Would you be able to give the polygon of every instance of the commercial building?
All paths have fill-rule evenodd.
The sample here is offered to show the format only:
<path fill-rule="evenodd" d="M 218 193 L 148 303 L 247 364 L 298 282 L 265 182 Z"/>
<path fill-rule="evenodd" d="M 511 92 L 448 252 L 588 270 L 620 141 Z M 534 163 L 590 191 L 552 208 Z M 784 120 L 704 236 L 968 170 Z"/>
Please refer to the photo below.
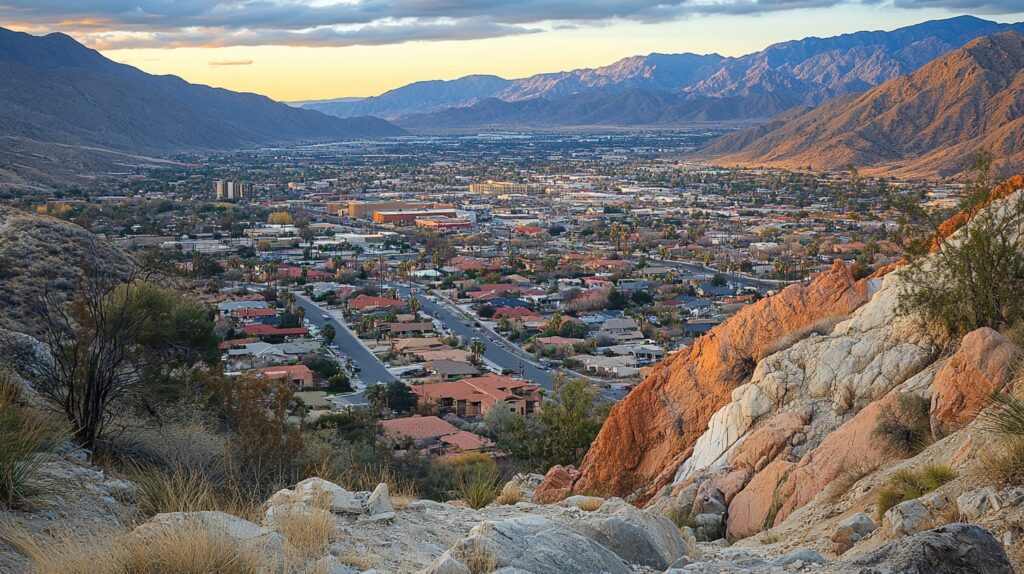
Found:
<path fill-rule="evenodd" d="M 408 210 L 378 210 L 373 213 L 373 222 L 378 223 L 402 224 L 409 225 L 414 224 L 417 219 L 424 219 L 434 217 L 438 217 L 455 218 L 457 214 L 455 209 L 410 209 Z"/>
<path fill-rule="evenodd" d="M 478 193 L 487 195 L 504 194 L 523 194 L 538 190 L 540 188 L 533 184 L 509 182 L 488 181 L 481 183 L 471 183 L 468 190 L 472 193 Z"/>
<path fill-rule="evenodd" d="M 246 193 L 247 184 L 245 182 L 229 180 L 215 180 L 214 185 L 216 197 L 217 200 L 238 200 L 243 199 Z"/>
<path fill-rule="evenodd" d="M 415 219 L 415 225 L 418 227 L 440 230 L 447 230 L 468 229 L 472 227 L 472 222 L 463 219 L 444 217 L 432 217 L 428 218 L 419 218 Z"/>
<path fill-rule="evenodd" d="M 395 210 L 403 210 L 426 209 L 432 207 L 433 203 L 425 202 L 385 201 L 350 201 L 347 207 L 347 214 L 351 217 L 366 219 L 373 219 L 376 212 L 380 211 Z"/>

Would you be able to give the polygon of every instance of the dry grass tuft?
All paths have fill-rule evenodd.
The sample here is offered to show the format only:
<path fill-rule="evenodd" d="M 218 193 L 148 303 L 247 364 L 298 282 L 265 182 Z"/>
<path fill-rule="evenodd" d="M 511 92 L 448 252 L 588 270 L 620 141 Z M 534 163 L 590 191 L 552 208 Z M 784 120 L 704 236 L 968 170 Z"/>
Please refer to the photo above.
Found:
<path fill-rule="evenodd" d="M 490 551 L 486 547 L 482 541 L 478 539 L 474 539 L 467 547 L 460 547 L 458 551 L 452 555 L 465 564 L 469 569 L 472 574 L 488 574 L 498 568 L 497 557 Z"/>
<path fill-rule="evenodd" d="M 141 495 L 138 504 L 140 514 L 146 519 L 159 513 L 176 512 L 220 511 L 249 520 L 259 520 L 261 514 L 259 510 L 263 502 L 262 497 L 255 489 L 242 489 L 237 482 L 229 477 L 210 477 L 203 472 L 182 467 L 168 469 L 127 463 L 124 474 L 140 487 Z"/>
<path fill-rule="evenodd" d="M 828 501 L 834 502 L 846 494 L 858 482 L 862 479 L 880 468 L 882 461 L 878 460 L 871 460 L 845 466 L 836 478 L 833 480 L 828 489 Z"/>
<path fill-rule="evenodd" d="M 66 439 L 67 435 L 54 425 L 52 421 L 41 413 L 21 404 L 21 388 L 4 374 L 0 372 L 0 508 L 18 506 L 43 491 L 39 476 L 44 465 L 53 458 L 53 449 Z"/>
<path fill-rule="evenodd" d="M 596 511 L 602 507 L 604 503 L 604 499 L 598 498 L 590 498 L 582 501 L 576 505 L 579 509 L 587 512 L 591 512 Z"/>
<path fill-rule="evenodd" d="M 876 517 L 880 522 L 889 509 L 903 502 L 918 498 L 933 491 L 956 478 L 958 473 L 946 465 L 930 464 L 918 471 L 903 469 L 895 472 L 878 492 L 876 507 Z"/>
<path fill-rule="evenodd" d="M 357 554 L 351 551 L 350 553 L 336 557 L 342 562 L 361 571 L 370 570 L 374 568 L 374 558 L 365 554 Z"/>
<path fill-rule="evenodd" d="M 992 484 L 1007 486 L 1015 486 L 1024 485 L 1024 437 L 1011 436 L 1006 438 L 998 444 L 980 452 L 979 457 L 978 476 Z"/>
<path fill-rule="evenodd" d="M 292 561 L 304 562 L 312 558 L 324 555 L 326 548 L 330 544 L 334 527 L 334 519 L 329 509 L 329 497 L 326 492 L 321 492 L 316 496 L 312 497 L 308 505 L 295 505 L 290 508 L 274 509 L 282 512 L 276 519 L 276 529 L 284 536 L 288 543 Z"/>
<path fill-rule="evenodd" d="M 521 487 L 511 482 L 505 484 L 501 492 L 495 500 L 495 503 L 499 505 L 513 505 L 523 500 L 524 493 Z"/>
<path fill-rule="evenodd" d="M 41 574 L 160 574 L 172 572 L 176 574 L 259 574 L 275 563 L 271 558 L 241 546 L 227 535 L 210 529 L 194 527 L 183 527 L 163 530 L 143 538 L 123 533 L 96 533 L 83 537 L 69 533 L 43 539 L 26 532 L 4 532 L 0 538 L 32 561 L 33 572 Z"/>

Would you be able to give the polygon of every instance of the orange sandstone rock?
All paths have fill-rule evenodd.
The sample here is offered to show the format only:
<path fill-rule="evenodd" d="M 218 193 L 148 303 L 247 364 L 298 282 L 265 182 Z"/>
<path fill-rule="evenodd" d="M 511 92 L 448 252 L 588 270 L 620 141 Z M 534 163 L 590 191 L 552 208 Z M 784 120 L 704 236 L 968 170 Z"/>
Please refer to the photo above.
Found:
<path fill-rule="evenodd" d="M 779 459 L 772 462 L 756 475 L 742 491 L 734 497 L 729 507 L 727 526 L 727 539 L 732 540 L 749 537 L 773 525 L 780 503 L 777 493 L 778 488 L 785 480 L 796 463 Z"/>
<path fill-rule="evenodd" d="M 1002 389 L 1012 381 L 1016 359 L 1020 352 L 1019 348 L 999 333 L 989 328 L 982 328 L 971 332 L 964 337 L 958 350 L 936 374 L 932 389 L 930 418 L 932 431 L 936 438 L 941 438 L 958 430 L 973 420 L 988 401 L 992 393 Z"/>
<path fill-rule="evenodd" d="M 696 341 L 691 347 L 677 353 L 658 365 L 649 377 L 614 408 L 583 462 L 575 491 L 591 489 L 625 497 L 642 487 L 645 493 L 637 501 L 642 502 L 671 482 L 678 467 L 690 454 L 697 439 L 706 429 L 711 416 L 729 401 L 733 388 L 748 381 L 758 358 L 779 338 L 807 326 L 824 317 L 851 312 L 867 301 L 867 283 L 855 281 L 842 262 L 837 261 L 831 270 L 822 274 L 808 285 L 798 284 L 788 286 L 779 293 L 743 309 L 732 318 Z"/>
<path fill-rule="evenodd" d="M 570 465 L 568 466 L 556 465 L 549 470 L 541 484 L 537 487 L 534 493 L 533 502 L 540 504 L 548 504 L 560 501 L 564 499 L 572 492 L 572 488 L 580 474 L 576 468 Z"/>

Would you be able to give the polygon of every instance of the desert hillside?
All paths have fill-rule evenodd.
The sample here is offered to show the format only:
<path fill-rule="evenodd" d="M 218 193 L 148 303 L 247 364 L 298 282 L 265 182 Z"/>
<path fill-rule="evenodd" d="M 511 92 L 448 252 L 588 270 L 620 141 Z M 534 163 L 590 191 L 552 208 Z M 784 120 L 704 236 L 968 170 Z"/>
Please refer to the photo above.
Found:
<path fill-rule="evenodd" d="M 1024 36 L 1013 31 L 980 38 L 922 67 L 918 71 L 891 80 L 863 94 L 838 98 L 794 117 L 745 132 L 728 135 L 713 142 L 703 151 L 720 164 L 766 165 L 836 171 L 850 164 L 869 172 L 912 177 L 946 176 L 959 172 L 970 153 L 985 148 L 997 156 L 1002 167 L 1010 170 L 1024 163 Z"/>

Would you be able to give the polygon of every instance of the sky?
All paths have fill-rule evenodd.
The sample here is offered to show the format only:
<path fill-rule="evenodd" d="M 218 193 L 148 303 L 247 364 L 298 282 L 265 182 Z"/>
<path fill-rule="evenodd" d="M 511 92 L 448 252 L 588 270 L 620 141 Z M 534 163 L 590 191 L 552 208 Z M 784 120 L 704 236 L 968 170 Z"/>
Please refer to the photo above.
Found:
<path fill-rule="evenodd" d="M 694 52 L 736 56 L 763 49 L 774 42 L 868 30 L 887 30 L 928 20 L 968 14 L 1003 22 L 1024 21 L 1024 0 L 0 0 L 0 26 L 32 33 L 65 32 L 112 59 L 157 74 L 175 74 L 192 82 L 264 94 L 278 100 L 291 101 L 375 95 L 417 80 L 452 79 L 470 74 L 493 74 L 512 79 L 538 73 L 600 66 L 636 54 Z"/>

